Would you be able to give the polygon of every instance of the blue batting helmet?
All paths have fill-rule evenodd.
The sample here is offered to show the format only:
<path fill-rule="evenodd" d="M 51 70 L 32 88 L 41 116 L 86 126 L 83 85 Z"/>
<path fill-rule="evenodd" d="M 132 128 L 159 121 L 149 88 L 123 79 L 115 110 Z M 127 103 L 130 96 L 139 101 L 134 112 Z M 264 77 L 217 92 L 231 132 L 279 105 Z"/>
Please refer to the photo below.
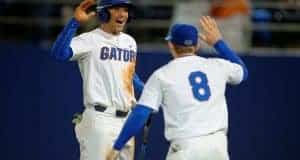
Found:
<path fill-rule="evenodd" d="M 110 14 L 108 10 L 108 8 L 116 6 L 125 6 L 129 8 L 128 18 L 127 22 L 129 22 L 132 17 L 132 14 L 131 9 L 133 6 L 133 4 L 128 0 L 98 0 L 97 5 L 97 13 L 100 21 L 106 23 L 104 22 L 108 22 L 110 18 Z"/>

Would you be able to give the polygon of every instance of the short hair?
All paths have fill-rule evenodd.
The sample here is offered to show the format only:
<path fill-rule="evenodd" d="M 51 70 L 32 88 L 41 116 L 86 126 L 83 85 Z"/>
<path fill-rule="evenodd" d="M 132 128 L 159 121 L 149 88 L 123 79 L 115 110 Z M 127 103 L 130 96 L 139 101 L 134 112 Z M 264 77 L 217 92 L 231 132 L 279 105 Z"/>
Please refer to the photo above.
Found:
<path fill-rule="evenodd" d="M 173 44 L 174 46 L 174 48 L 175 52 L 179 54 L 184 53 L 194 53 L 196 50 L 196 46 L 185 46 Z"/>

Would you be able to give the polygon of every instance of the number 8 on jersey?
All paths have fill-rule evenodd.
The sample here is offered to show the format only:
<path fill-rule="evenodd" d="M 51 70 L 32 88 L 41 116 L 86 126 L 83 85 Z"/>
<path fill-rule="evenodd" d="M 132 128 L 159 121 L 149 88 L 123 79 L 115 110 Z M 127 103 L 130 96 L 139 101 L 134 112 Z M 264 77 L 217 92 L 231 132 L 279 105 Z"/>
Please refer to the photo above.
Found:
<path fill-rule="evenodd" d="M 189 76 L 189 80 L 191 87 L 192 85 L 192 90 L 194 97 L 195 98 L 200 101 L 206 101 L 210 98 L 211 94 L 210 89 L 208 85 L 208 80 L 206 74 L 200 71 L 195 71 L 197 72 L 192 72 Z"/>

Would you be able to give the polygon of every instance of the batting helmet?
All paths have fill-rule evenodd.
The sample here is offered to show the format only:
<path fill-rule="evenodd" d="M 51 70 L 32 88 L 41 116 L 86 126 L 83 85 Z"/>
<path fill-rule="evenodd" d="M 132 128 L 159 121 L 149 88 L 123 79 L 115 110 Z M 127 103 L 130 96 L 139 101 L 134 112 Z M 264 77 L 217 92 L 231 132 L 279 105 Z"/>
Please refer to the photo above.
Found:
<path fill-rule="evenodd" d="M 108 8 L 116 6 L 124 6 L 128 7 L 129 11 L 128 16 L 129 14 L 127 22 L 129 22 L 130 21 L 132 17 L 132 13 L 131 9 L 133 6 L 133 4 L 128 0 L 99 0 L 97 4 L 97 13 L 100 21 L 103 22 L 108 22 L 110 18 L 110 14 L 108 10 Z"/>

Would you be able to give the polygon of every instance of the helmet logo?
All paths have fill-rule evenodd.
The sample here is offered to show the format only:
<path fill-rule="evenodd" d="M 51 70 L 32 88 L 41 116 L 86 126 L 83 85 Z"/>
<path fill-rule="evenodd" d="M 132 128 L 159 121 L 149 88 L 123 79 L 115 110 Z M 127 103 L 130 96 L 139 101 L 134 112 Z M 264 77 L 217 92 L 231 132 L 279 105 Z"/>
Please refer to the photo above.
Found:
<path fill-rule="evenodd" d="M 188 45 L 186 46 L 191 45 L 193 44 L 193 41 L 191 40 L 185 40 L 184 43 L 184 45 Z"/>

